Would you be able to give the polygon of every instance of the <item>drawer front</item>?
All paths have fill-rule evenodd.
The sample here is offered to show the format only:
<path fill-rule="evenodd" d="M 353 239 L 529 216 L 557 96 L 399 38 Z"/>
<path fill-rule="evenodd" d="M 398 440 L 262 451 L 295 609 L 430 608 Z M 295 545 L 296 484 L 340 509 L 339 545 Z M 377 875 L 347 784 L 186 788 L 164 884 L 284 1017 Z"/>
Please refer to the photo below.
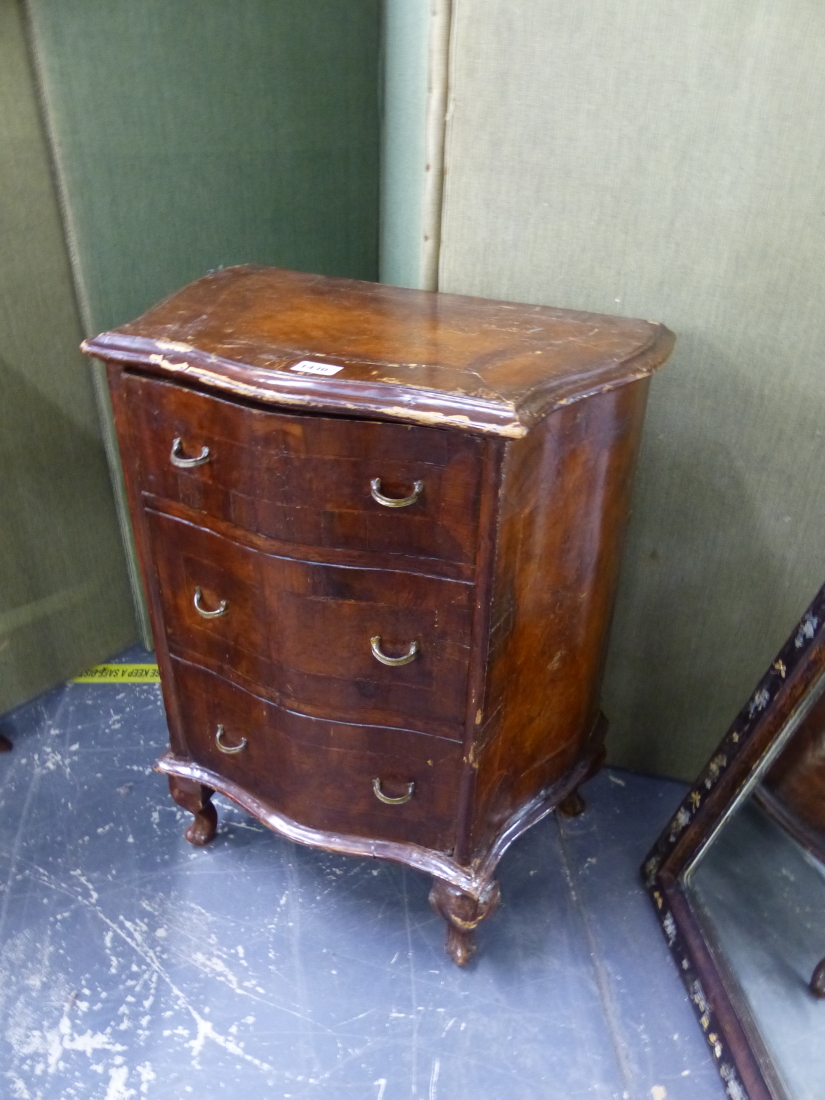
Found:
<path fill-rule="evenodd" d="M 174 676 L 185 716 L 185 737 L 192 760 L 232 781 L 274 809 L 307 827 L 337 833 L 414 843 L 439 850 L 452 849 L 459 786 L 461 747 L 450 742 L 414 733 L 319 720 L 288 712 L 204 670 L 173 658 Z M 374 790 L 375 779 L 384 797 L 407 799 L 394 805 L 380 801 Z"/>
<path fill-rule="evenodd" d="M 443 430 L 395 424 L 269 412 L 208 396 L 168 383 L 127 375 L 124 380 L 126 400 L 133 413 L 133 450 L 139 457 L 141 488 L 247 530 L 290 544 L 431 558 L 469 566 L 474 561 L 477 534 L 482 444 L 478 439 Z M 374 500 L 372 481 L 381 482 L 375 494 L 395 502 L 415 497 L 413 502 L 398 508 Z M 171 451 L 178 439 L 176 462 L 204 458 L 200 465 L 176 466 Z"/>
<path fill-rule="evenodd" d="M 188 522 L 148 509 L 146 513 L 169 647 L 173 654 L 220 672 L 289 709 L 318 717 L 399 727 L 461 740 L 466 702 L 473 589 L 470 584 L 388 570 L 335 566 L 264 554 Z M 411 644 L 418 646 L 414 659 L 400 665 L 383 664 L 373 652 L 374 637 L 378 653 L 395 660 L 408 654 Z"/>

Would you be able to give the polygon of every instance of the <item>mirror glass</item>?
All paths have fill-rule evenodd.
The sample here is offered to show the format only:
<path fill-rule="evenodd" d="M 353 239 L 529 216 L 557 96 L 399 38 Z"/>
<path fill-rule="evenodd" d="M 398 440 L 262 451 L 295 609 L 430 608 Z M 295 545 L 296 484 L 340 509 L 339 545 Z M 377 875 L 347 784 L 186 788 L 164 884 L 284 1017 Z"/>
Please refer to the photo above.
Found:
<path fill-rule="evenodd" d="M 727 814 L 714 831 L 684 876 L 684 890 L 772 1091 L 786 1100 L 821 1100 L 825 1094 L 825 997 L 817 996 L 810 986 L 816 967 L 825 957 L 825 674 L 785 727 Z M 825 994 L 825 967 L 814 984 Z"/>

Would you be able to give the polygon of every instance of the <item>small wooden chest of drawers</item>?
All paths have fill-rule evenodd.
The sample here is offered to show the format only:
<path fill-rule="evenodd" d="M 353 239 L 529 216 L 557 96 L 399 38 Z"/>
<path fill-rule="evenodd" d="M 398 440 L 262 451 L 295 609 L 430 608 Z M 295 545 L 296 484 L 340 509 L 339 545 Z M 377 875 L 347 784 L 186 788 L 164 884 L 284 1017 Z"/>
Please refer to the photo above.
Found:
<path fill-rule="evenodd" d="M 599 765 L 605 724 L 598 708 L 598 691 L 649 374 L 668 356 L 673 337 L 664 327 L 646 322 L 430 293 L 253 267 L 220 270 L 170 297 L 135 322 L 86 342 L 85 351 L 106 361 L 130 504 L 160 665 L 172 748 L 158 763 L 176 801 L 196 815 L 187 838 L 204 845 L 217 829 L 211 795 L 218 789 L 276 831 L 294 840 L 336 851 L 399 860 L 433 874 L 432 903 L 447 921 L 449 954 L 463 964 L 472 952 L 472 931 L 498 901 L 495 867 L 510 842 L 556 807 L 577 810 L 577 786 Z"/>

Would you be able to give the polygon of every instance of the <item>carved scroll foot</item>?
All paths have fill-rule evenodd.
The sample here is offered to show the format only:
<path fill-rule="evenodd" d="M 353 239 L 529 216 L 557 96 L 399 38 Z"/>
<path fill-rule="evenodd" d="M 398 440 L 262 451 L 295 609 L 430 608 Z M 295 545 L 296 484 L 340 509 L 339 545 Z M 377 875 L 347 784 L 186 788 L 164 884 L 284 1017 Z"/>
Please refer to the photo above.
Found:
<path fill-rule="evenodd" d="M 494 911 L 500 901 L 500 890 L 497 882 L 491 883 L 478 900 L 441 879 L 435 879 L 429 897 L 432 907 L 447 923 L 446 952 L 458 966 L 465 966 L 476 950 L 473 932 L 482 920 Z"/>
<path fill-rule="evenodd" d="M 445 951 L 456 965 L 460 967 L 465 966 L 477 949 L 472 931 L 461 930 L 448 923 L 445 945 Z"/>
<path fill-rule="evenodd" d="M 814 969 L 812 977 L 809 986 L 810 991 L 818 998 L 825 999 L 825 958 L 823 958 Z"/>
<path fill-rule="evenodd" d="M 214 790 L 206 785 L 174 775 L 168 777 L 171 796 L 177 804 L 194 815 L 194 820 L 185 833 L 186 839 L 195 846 L 204 846 L 214 838 L 217 830 L 217 812 L 211 801 Z"/>

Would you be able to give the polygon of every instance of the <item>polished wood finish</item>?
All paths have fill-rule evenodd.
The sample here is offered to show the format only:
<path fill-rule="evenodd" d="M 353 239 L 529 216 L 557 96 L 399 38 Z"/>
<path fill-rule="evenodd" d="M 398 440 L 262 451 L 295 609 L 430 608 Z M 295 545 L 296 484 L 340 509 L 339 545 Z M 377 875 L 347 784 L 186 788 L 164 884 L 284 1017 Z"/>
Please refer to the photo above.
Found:
<path fill-rule="evenodd" d="M 379 546 L 389 563 L 395 555 L 441 560 L 464 566 L 463 576 L 470 577 L 476 548 L 482 441 L 477 438 L 407 426 L 290 415 L 246 407 L 166 383 L 138 377 L 125 378 L 125 397 L 137 420 L 134 436 L 143 490 L 282 543 L 287 552 L 299 554 L 302 546 L 373 552 Z M 396 510 L 376 505 L 370 494 L 370 480 L 379 475 L 386 496 L 403 498 L 417 479 L 425 483 L 417 506 Z M 210 461 L 193 469 L 176 469 L 169 461 L 170 440 L 180 437 L 188 453 L 197 455 L 209 440 Z"/>
<path fill-rule="evenodd" d="M 257 268 L 220 271 L 181 291 L 132 324 L 85 343 L 85 350 L 107 361 L 130 502 L 155 634 L 172 746 L 157 767 L 169 776 L 174 798 L 197 817 L 190 840 L 203 843 L 213 830 L 209 792 L 219 789 L 285 837 L 334 850 L 400 860 L 435 876 L 431 902 L 448 923 L 448 952 L 461 965 L 472 955 L 472 930 L 498 903 L 495 867 L 510 842 L 560 803 L 575 813 L 577 787 L 600 764 L 605 723 L 598 709 L 598 690 L 649 375 L 668 355 L 673 336 L 651 323 L 386 287 Z"/>
<path fill-rule="evenodd" d="M 235 783 L 272 809 L 316 830 L 402 842 L 413 837 L 420 846 L 449 850 L 455 823 L 457 781 L 461 763 L 461 747 L 453 742 L 405 730 L 318 720 L 274 705 L 201 668 L 173 658 L 176 686 L 187 703 L 184 731 L 187 758 Z M 414 797 L 402 805 L 385 805 L 372 792 L 375 777 L 389 797 L 402 796 L 410 782 L 414 783 Z M 227 745 L 248 741 L 242 752 L 227 755 L 218 748 L 215 737 L 218 726 L 223 725 Z"/>
<path fill-rule="evenodd" d="M 148 508 L 146 513 L 160 590 L 165 594 L 165 630 L 171 652 L 223 674 L 280 705 L 317 717 L 410 728 L 462 741 L 473 591 L 471 585 L 419 574 L 321 564 L 261 553 L 230 539 Z M 398 656 L 415 640 L 420 644 L 416 659 L 399 668 L 382 665 L 372 654 L 370 639 L 380 635 L 385 652 Z M 219 618 L 204 619 L 193 603 L 199 587 L 206 607 L 218 607 L 224 599 L 227 607 Z"/>
<path fill-rule="evenodd" d="M 429 897 L 433 909 L 447 922 L 446 951 L 459 966 L 465 966 L 476 950 L 473 934 L 481 921 L 494 912 L 500 901 L 500 890 L 497 882 L 490 882 L 479 896 L 467 894 L 451 883 L 435 878 Z"/>
<path fill-rule="evenodd" d="M 104 360 L 138 366 L 153 374 L 284 407 L 328 411 L 519 438 L 550 412 L 576 400 L 647 376 L 667 358 L 675 339 L 663 325 L 588 313 L 411 290 L 376 284 L 248 266 L 215 272 L 172 296 L 133 323 L 85 342 L 84 349 Z M 305 358 L 342 367 L 342 372 L 327 377 L 290 372 L 292 367 Z"/>
<path fill-rule="evenodd" d="M 647 379 L 563 408 L 540 423 L 527 437 L 509 444 L 502 472 L 497 555 L 491 588 L 488 662 L 483 700 L 473 716 L 473 756 L 478 776 L 467 850 L 471 858 L 484 848 L 517 808 L 562 775 L 581 754 L 598 715 L 599 689 L 618 569 L 620 549 L 647 392 Z"/>
<path fill-rule="evenodd" d="M 178 775 L 170 774 L 168 778 L 171 795 L 175 802 L 194 816 L 194 820 L 188 827 L 185 834 L 187 840 L 195 846 L 204 846 L 214 838 L 217 830 L 217 812 L 211 801 L 215 789 L 206 785 Z"/>

